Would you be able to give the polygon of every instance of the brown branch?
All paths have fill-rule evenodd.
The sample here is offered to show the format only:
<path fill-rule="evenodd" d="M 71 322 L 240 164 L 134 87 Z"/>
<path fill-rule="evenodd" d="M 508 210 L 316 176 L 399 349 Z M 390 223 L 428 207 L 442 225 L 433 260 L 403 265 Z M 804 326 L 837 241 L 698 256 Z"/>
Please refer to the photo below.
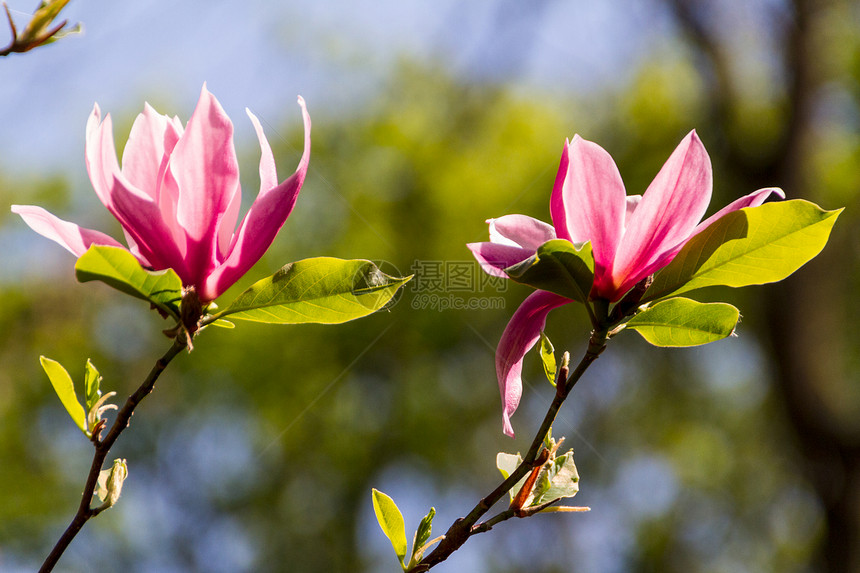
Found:
<path fill-rule="evenodd" d="M 40 573 L 51 572 L 66 549 L 88 520 L 102 512 L 107 506 L 92 508 L 91 503 L 102 467 L 111 448 L 123 431 L 129 426 L 131 417 L 135 409 L 144 398 L 151 393 L 158 378 L 173 358 L 186 348 L 185 336 L 180 335 L 175 338 L 172 346 L 155 364 L 142 384 L 127 400 L 123 407 L 118 413 L 116 419 L 104 440 L 94 439 L 95 449 L 93 459 L 79 507 L 73 519 L 48 556 L 40 569 Z"/>
<path fill-rule="evenodd" d="M 30 22 L 25 28 L 23 34 L 19 36 L 9 9 L 6 2 L 2 2 L 11 32 L 12 39 L 9 45 L 0 50 L 0 57 L 9 55 L 13 53 L 24 53 L 49 42 L 67 25 L 68 21 L 64 20 L 46 31 L 32 30 L 34 24 L 37 20 L 41 7 L 37 11 Z M 55 12 L 51 18 L 53 20 L 65 4 L 65 3 Z"/>
<path fill-rule="evenodd" d="M 605 328 L 592 332 L 586 352 L 574 371 L 568 377 L 560 376 L 557 385 L 557 392 L 538 430 L 528 451 L 519 465 L 500 485 L 482 499 L 478 503 L 465 517 L 455 520 L 446 533 L 444 538 L 434 550 L 426 556 L 407 573 L 422 573 L 445 560 L 458 549 L 473 535 L 490 530 L 493 525 L 512 517 L 519 517 L 523 509 L 513 507 L 476 526 L 479 520 L 527 474 L 533 470 L 544 440 L 552 425 L 562 404 L 587 369 L 599 356 L 605 348 L 609 332 Z"/>

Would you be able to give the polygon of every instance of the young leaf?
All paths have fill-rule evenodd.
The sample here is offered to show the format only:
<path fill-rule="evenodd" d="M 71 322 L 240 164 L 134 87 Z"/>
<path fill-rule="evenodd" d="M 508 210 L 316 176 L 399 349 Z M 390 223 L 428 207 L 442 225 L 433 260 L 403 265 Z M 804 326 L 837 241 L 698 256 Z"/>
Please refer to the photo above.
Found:
<path fill-rule="evenodd" d="M 594 263 L 590 241 L 578 246 L 566 240 L 560 239 L 553 239 L 541 245 L 533 256 L 522 262 L 505 269 L 505 273 L 514 281 L 542 290 L 546 290 L 580 302 L 586 302 L 591 289 L 594 277 Z"/>
<path fill-rule="evenodd" d="M 554 354 L 554 348 L 551 342 L 542 330 L 540 334 L 540 345 L 539 350 L 545 374 L 551 385 L 556 386 L 556 370 L 557 366 Z"/>
<path fill-rule="evenodd" d="M 117 247 L 92 245 L 78 260 L 75 266 L 76 276 L 79 282 L 98 280 L 122 292 L 149 302 L 178 320 L 182 285 L 181 280 L 173 270 L 151 271 L 145 270 L 131 253 Z"/>
<path fill-rule="evenodd" d="M 647 302 L 707 287 L 720 285 L 734 287 L 763 284 L 783 280 L 818 254 L 825 246 L 836 219 L 842 210 L 826 211 L 812 203 L 800 199 L 766 204 L 729 213 L 719 219 L 689 241 L 669 265 L 656 274 L 653 282 L 640 301 Z"/>
<path fill-rule="evenodd" d="M 416 565 L 423 557 L 424 552 L 426 548 L 425 546 L 430 537 L 432 529 L 432 521 L 435 515 L 435 508 L 431 507 L 429 512 L 420 522 L 413 539 L 412 552 L 409 562 L 405 568 L 408 570 Z"/>
<path fill-rule="evenodd" d="M 728 337 L 733 333 L 739 318 L 739 309 L 725 303 L 702 303 L 681 297 L 664 300 L 637 314 L 626 323 L 626 327 L 636 331 L 652 345 L 667 347 L 678 347 L 702 345 Z"/>
<path fill-rule="evenodd" d="M 72 379 L 64 367 L 58 362 L 40 355 L 41 365 L 48 376 L 54 389 L 68 413 L 82 432 L 87 433 L 85 422 L 85 413 L 83 408 L 79 402 L 76 395 Z"/>
<path fill-rule="evenodd" d="M 416 531 L 415 540 L 413 544 L 413 553 L 416 547 L 420 548 L 429 540 L 432 530 L 432 522 L 435 515 L 435 508 L 431 507 L 428 513 L 421 521 Z"/>
<path fill-rule="evenodd" d="M 333 324 L 345 322 L 365 316 L 382 308 L 411 277 L 392 277 L 380 271 L 376 265 L 367 260 L 345 260 L 328 257 L 318 257 L 290 263 L 271 276 L 259 281 L 242 293 L 224 310 L 214 315 L 219 318 L 229 315 L 236 319 L 279 324 L 318 323 Z"/>
<path fill-rule="evenodd" d="M 125 459 L 115 459 L 110 469 L 102 470 L 99 474 L 97 481 L 97 486 L 94 492 L 103 503 L 100 509 L 106 509 L 111 507 L 116 504 L 121 494 L 123 484 L 128 475 L 128 467 Z"/>
<path fill-rule="evenodd" d="M 381 529 L 391 542 L 397 556 L 402 566 L 404 566 L 404 560 L 407 549 L 407 544 L 404 519 L 399 509 L 390 497 L 374 488 L 372 491 L 372 499 L 374 511 Z"/>
<path fill-rule="evenodd" d="M 497 455 L 496 465 L 505 480 L 515 471 L 515 470 L 523 460 L 519 454 L 508 454 L 500 451 Z M 509 490 L 509 494 L 512 501 L 527 479 L 525 475 L 514 487 Z"/>
<path fill-rule="evenodd" d="M 102 378 L 95 366 L 89 358 L 87 361 L 85 373 L 85 410 L 88 412 L 99 399 L 101 393 L 99 388 Z"/>
<path fill-rule="evenodd" d="M 544 467 L 534 491 L 534 499 L 530 505 L 536 505 L 558 499 L 572 497 L 579 492 L 579 476 L 573 458 L 573 450 L 569 450 L 567 453 L 552 460 Z"/>

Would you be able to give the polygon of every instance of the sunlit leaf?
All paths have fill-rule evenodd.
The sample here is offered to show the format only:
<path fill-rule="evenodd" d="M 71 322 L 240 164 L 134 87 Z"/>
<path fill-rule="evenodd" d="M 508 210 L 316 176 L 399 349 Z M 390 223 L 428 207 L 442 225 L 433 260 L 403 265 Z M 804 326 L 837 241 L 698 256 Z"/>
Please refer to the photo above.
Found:
<path fill-rule="evenodd" d="M 68 4 L 69 0 L 47 0 L 41 2 L 22 33 L 21 38 L 27 40 L 34 40 L 48 32 L 50 27 L 63 8 Z"/>
<path fill-rule="evenodd" d="M 661 301 L 630 319 L 625 326 L 636 331 L 649 342 L 657 346 L 672 347 L 694 346 L 705 344 L 726 338 L 733 333 L 739 318 L 739 310 L 728 303 L 702 303 L 682 297 L 678 297 Z"/>
<path fill-rule="evenodd" d="M 98 401 L 101 394 L 99 389 L 102 378 L 95 366 L 89 358 L 86 363 L 85 376 L 85 408 L 88 412 L 97 401 Z"/>
<path fill-rule="evenodd" d="M 374 511 L 381 529 L 391 542 L 397 556 L 402 566 L 404 565 L 404 560 L 407 549 L 407 543 L 405 531 L 405 524 L 402 514 L 392 498 L 374 488 L 372 491 L 372 499 Z"/>
<path fill-rule="evenodd" d="M 563 455 L 555 458 L 545 465 L 538 478 L 533 494 L 534 498 L 528 505 L 536 505 L 558 499 L 572 497 L 579 492 L 579 476 L 573 458 L 573 450 L 569 451 Z"/>
<path fill-rule="evenodd" d="M 78 400 L 75 392 L 73 382 L 71 377 L 63 366 L 58 362 L 40 355 L 40 362 L 61 402 L 73 420 L 82 432 L 86 434 L 85 415 L 84 409 Z"/>
<path fill-rule="evenodd" d="M 688 242 L 669 265 L 659 272 L 641 300 L 645 302 L 683 293 L 706 287 L 722 285 L 736 287 L 769 283 L 784 279 L 818 254 L 826 244 L 835 221 L 842 210 L 826 211 L 812 203 L 800 199 L 766 204 L 733 212 L 722 217 Z"/>
<path fill-rule="evenodd" d="M 541 245 L 533 256 L 522 262 L 505 269 L 505 273 L 514 281 L 539 289 L 549 291 L 580 302 L 585 302 L 590 292 L 594 277 L 594 263 L 590 241 L 578 246 L 561 239 L 553 239 Z"/>
<path fill-rule="evenodd" d="M 303 260 L 288 264 L 273 275 L 257 282 L 239 296 L 224 310 L 214 315 L 220 317 L 229 315 L 235 319 L 280 324 L 316 323 L 336 324 L 363 317 L 384 307 L 396 293 L 411 277 L 392 277 L 380 271 L 376 265 L 367 260 L 345 260 L 328 257 L 320 257 Z"/>
<path fill-rule="evenodd" d="M 510 454 L 502 452 L 497 453 L 496 465 L 505 480 L 516 470 L 516 468 L 523 462 L 522 457 L 518 454 Z M 512 501 L 527 479 L 527 476 L 525 476 L 517 482 L 514 487 L 509 490 L 509 495 Z"/>
<path fill-rule="evenodd" d="M 435 508 L 431 507 L 427 515 L 424 516 L 419 524 L 413 539 L 412 550 L 412 554 L 406 569 L 410 568 L 419 562 L 422 558 L 432 531 L 432 522 L 435 515 Z"/>
<path fill-rule="evenodd" d="M 545 374 L 549 382 L 554 386 L 555 386 L 556 371 L 557 365 L 554 354 L 554 348 L 551 342 L 544 332 L 540 332 L 540 343 L 539 350 Z"/>
<path fill-rule="evenodd" d="M 78 260 L 75 266 L 77 281 L 84 282 L 96 280 L 103 282 L 114 288 L 132 296 L 148 301 L 166 313 L 178 319 L 179 315 L 178 305 L 180 301 L 182 284 L 177 274 L 171 269 L 159 271 L 149 271 L 143 268 L 134 256 L 126 250 L 116 247 L 92 245 Z"/>

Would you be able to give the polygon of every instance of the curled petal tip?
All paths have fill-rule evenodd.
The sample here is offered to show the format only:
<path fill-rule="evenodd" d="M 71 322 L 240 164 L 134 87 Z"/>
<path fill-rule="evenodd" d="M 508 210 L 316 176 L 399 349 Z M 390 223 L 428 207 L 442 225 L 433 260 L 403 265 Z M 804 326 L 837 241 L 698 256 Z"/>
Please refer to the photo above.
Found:
<path fill-rule="evenodd" d="M 309 151 L 310 137 L 311 121 L 307 107 L 306 103 L 303 97 L 299 95 L 297 97 L 297 101 L 301 108 L 302 112 L 303 121 L 305 130 L 305 141 L 306 147 Z"/>
<path fill-rule="evenodd" d="M 503 430 L 504 434 L 512 438 L 515 438 L 515 434 L 511 424 L 508 412 L 503 413 Z"/>

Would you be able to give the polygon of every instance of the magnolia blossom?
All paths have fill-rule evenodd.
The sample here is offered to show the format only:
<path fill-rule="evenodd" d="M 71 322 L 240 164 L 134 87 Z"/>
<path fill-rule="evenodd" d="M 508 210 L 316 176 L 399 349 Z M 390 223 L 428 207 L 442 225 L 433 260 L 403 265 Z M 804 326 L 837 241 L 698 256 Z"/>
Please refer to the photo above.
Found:
<path fill-rule="evenodd" d="M 643 195 L 627 195 L 617 167 L 609 154 L 598 145 L 576 136 L 565 144 L 550 203 L 551 225 L 524 215 L 509 215 L 489 220 L 490 242 L 468 244 L 470 249 L 485 271 L 493 276 L 506 277 L 504 269 L 528 259 L 546 241 L 558 238 L 577 243 L 591 241 L 594 260 L 594 280 L 589 297 L 615 302 L 640 281 L 669 264 L 690 239 L 725 214 L 742 208 L 761 205 L 772 192 L 784 198 L 782 191 L 775 188 L 762 189 L 736 200 L 704 221 L 700 222 L 710 202 L 712 190 L 712 171 L 709 157 L 696 132 L 692 131 L 682 140 Z M 496 369 L 504 406 L 504 432 L 513 437 L 509 416 L 517 409 L 522 391 L 521 373 L 523 356 L 537 342 L 550 310 L 573 301 L 550 292 L 538 290 L 525 299 L 513 316 L 502 336 L 496 355 Z"/>
<path fill-rule="evenodd" d="M 214 300 L 252 267 L 268 248 L 292 211 L 307 172 L 310 154 L 310 120 L 303 98 L 298 98 L 304 121 L 304 149 L 297 170 L 282 183 L 278 182 L 273 154 L 257 118 L 246 110 L 256 131 L 262 153 L 259 170 L 261 191 L 236 229 L 241 201 L 238 164 L 233 143 L 233 125 L 216 99 L 204 86 L 196 108 L 185 128 L 178 118 L 161 115 L 147 104 L 134 123 L 124 150 L 121 168 L 117 160 L 109 114 L 102 119 L 97 103 L 86 126 L 86 161 L 89 177 L 100 200 L 122 226 L 128 249 L 143 266 L 156 270 L 171 268 L 178 274 L 186 288 L 194 288 L 202 302 Z M 34 230 L 81 257 L 92 244 L 126 248 L 110 236 L 63 220 L 36 206 L 15 206 L 11 208 Z"/>

